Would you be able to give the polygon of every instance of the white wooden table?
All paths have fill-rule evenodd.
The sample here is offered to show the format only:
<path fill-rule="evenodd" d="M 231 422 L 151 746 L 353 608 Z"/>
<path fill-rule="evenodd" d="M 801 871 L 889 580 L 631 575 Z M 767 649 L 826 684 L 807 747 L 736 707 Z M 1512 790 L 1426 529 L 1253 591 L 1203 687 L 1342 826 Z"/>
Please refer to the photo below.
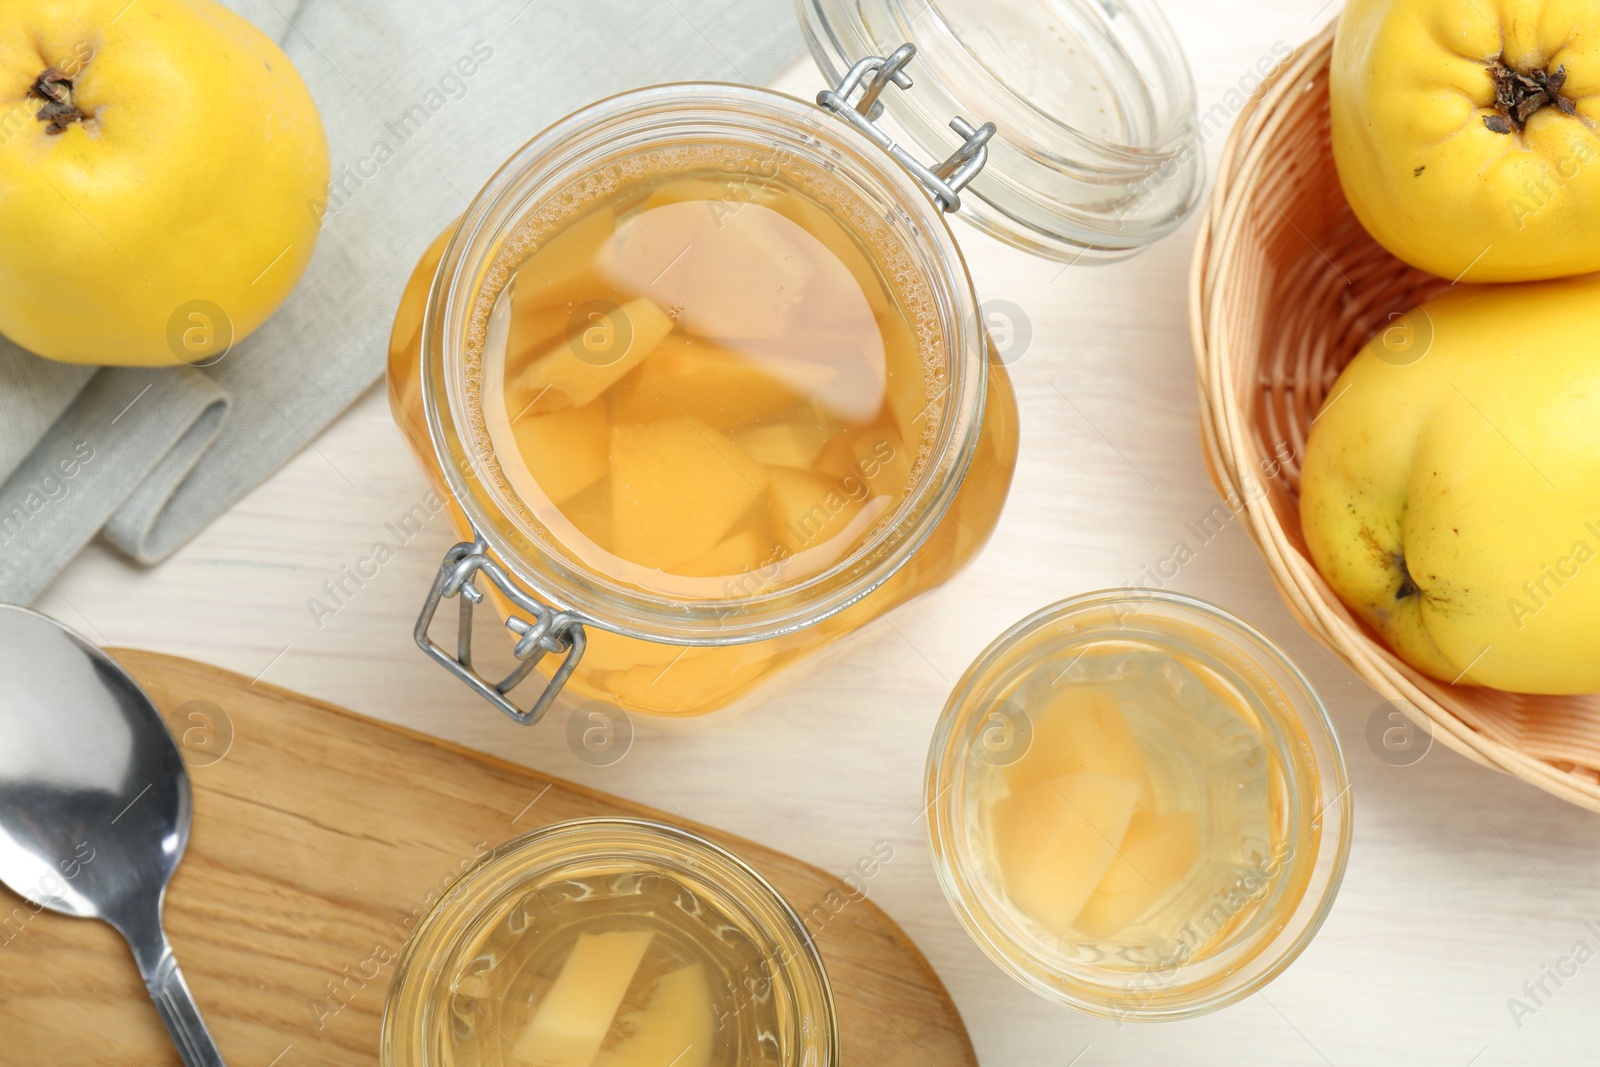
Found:
<path fill-rule="evenodd" d="M 1203 548 L 1184 527 L 1216 502 L 1200 461 L 1185 294 L 1193 224 L 1159 247 L 1121 266 L 1062 270 L 960 229 L 980 295 L 1020 304 L 1032 321 L 1032 345 L 1015 365 L 1024 441 L 1009 508 L 988 551 L 959 579 L 893 619 L 852 654 L 744 716 L 686 728 L 642 724 L 632 751 L 614 767 L 592 768 L 573 757 L 561 728 L 521 728 L 504 719 L 418 653 L 409 636 L 424 591 L 453 534 L 441 516 L 403 546 L 386 527 L 423 498 L 426 485 L 375 389 L 281 472 L 165 565 L 146 572 L 92 546 L 38 605 L 102 642 L 184 654 L 513 759 L 777 846 L 840 873 L 884 839 L 896 852 L 870 891 L 919 943 L 952 990 L 986 1067 L 1129 1064 L 1418 1065 L 1593 1063 L 1600 1059 L 1600 963 L 1571 959 L 1578 942 L 1585 960 L 1600 951 L 1600 820 L 1439 749 L 1404 769 L 1380 763 L 1364 739 L 1379 698 L 1290 622 L 1249 539 L 1236 523 Z M 1134 580 L 1182 540 L 1198 551 L 1169 586 L 1212 600 L 1258 626 L 1296 657 L 1329 703 L 1347 749 L 1356 805 L 1355 846 L 1343 890 L 1319 939 L 1267 992 L 1197 1022 L 1120 1027 L 1049 1006 L 1011 983 L 966 939 L 936 887 L 918 813 L 926 742 L 949 688 L 969 662 L 1003 628 L 1050 600 Z M 1227 102 L 1276 43 L 1299 44 L 1332 16 L 1324 0 L 1213 0 L 1167 6 L 1193 63 L 1202 111 Z M 382 539 L 399 551 L 336 615 L 315 621 L 307 601 Z M 805 64 L 783 77 L 780 86 L 809 96 L 819 81 Z M 1508 997 L 1535 1009 L 1514 1019 Z M 1557 986 L 1544 969 L 1568 971 Z"/>

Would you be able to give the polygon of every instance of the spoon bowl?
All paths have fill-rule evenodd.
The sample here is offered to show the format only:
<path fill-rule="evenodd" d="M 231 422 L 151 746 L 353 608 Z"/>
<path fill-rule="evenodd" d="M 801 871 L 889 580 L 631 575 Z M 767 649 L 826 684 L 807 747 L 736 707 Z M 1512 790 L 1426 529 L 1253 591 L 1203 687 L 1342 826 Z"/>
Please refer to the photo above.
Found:
<path fill-rule="evenodd" d="M 0 604 L 0 882 L 35 904 L 63 914 L 106 921 L 124 936 L 187 1067 L 222 1067 L 222 1059 L 199 1014 L 161 927 L 164 891 L 188 844 L 192 795 L 184 763 L 157 709 L 127 672 L 87 640 L 48 617 L 22 607 Z"/>

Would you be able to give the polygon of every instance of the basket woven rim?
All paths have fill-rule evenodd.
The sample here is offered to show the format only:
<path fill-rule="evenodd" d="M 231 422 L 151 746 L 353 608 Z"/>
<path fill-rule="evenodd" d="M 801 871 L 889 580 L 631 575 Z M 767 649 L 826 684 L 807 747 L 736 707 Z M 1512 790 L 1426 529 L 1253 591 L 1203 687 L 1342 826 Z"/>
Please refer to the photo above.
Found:
<path fill-rule="evenodd" d="M 1266 560 L 1276 588 L 1303 629 L 1342 660 L 1385 699 L 1430 730 L 1433 738 L 1475 762 L 1519 777 L 1562 799 L 1600 812 L 1600 783 L 1531 755 L 1486 734 L 1441 700 L 1447 686 L 1411 668 L 1366 632 L 1288 537 L 1267 499 L 1246 493 L 1240 475 L 1242 464 L 1260 454 L 1253 432 L 1253 396 L 1243 399 L 1228 375 L 1235 364 L 1223 326 L 1215 282 L 1228 277 L 1244 228 L 1231 224 L 1242 214 L 1255 190 L 1248 176 L 1270 146 L 1273 134 L 1291 118 L 1285 105 L 1295 94 L 1311 91 L 1330 61 L 1337 17 L 1267 78 L 1242 108 L 1219 155 L 1214 187 L 1201 217 L 1191 269 L 1189 293 L 1190 324 L 1200 391 L 1200 429 L 1207 470 L 1218 493 L 1241 502 L 1239 514 Z M 1361 640 L 1334 640 L 1337 633 L 1360 636 Z"/>

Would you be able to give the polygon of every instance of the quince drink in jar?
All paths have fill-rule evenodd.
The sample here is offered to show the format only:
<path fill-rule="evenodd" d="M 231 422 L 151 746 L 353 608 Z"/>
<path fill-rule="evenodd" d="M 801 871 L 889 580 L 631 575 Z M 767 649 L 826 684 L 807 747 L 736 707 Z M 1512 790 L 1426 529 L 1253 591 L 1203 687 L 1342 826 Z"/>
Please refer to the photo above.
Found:
<path fill-rule="evenodd" d="M 802 921 L 769 883 L 731 853 L 686 830 L 644 820 L 596 818 L 554 824 L 502 844 L 459 880 L 422 920 L 397 965 L 382 1025 L 381 1063 L 389 1067 L 835 1067 L 841 1062 L 836 1013 L 822 960 Z"/>
<path fill-rule="evenodd" d="M 1244 623 L 1202 602 L 1175 594 L 1135 591 L 1086 595 L 1041 610 L 998 638 L 958 683 L 937 729 L 928 764 L 929 833 L 942 886 L 964 925 L 997 964 L 1044 997 L 1112 1018 L 1173 1019 L 1209 1012 L 1250 994 L 1287 967 L 1321 927 L 1341 882 L 1350 840 L 1349 780 L 1335 734 L 1313 689 L 1281 651 Z"/>
<path fill-rule="evenodd" d="M 813 57 L 835 85 L 811 103 L 764 89 L 714 83 L 652 86 L 595 103 L 550 126 L 508 161 L 421 260 L 402 299 L 391 342 L 389 381 L 394 413 L 466 539 L 445 557 L 416 628 L 419 646 L 503 712 L 526 723 L 542 715 L 561 688 L 647 714 L 694 715 L 724 707 L 961 570 L 996 527 L 1017 455 L 1017 407 L 1004 366 L 991 357 L 984 320 L 947 214 L 959 211 L 988 234 L 1036 255 L 1075 264 L 1127 257 L 1175 229 L 1197 204 L 1202 171 L 1189 70 L 1158 13 L 1141 0 L 1112 25 L 1090 0 L 906 3 L 901 0 L 807 0 L 798 7 Z M 1092 109 L 1052 78 L 1045 93 L 1032 64 L 993 63 L 993 35 L 1053 41 L 1075 56 L 1073 78 L 1103 98 Z M 474 666 L 471 620 L 481 614 L 512 629 L 518 666 L 497 682 Z M 463 600 L 454 650 L 430 635 L 435 613 L 450 599 Z M 548 678 L 530 705 L 512 691 L 541 683 Z"/>
<path fill-rule="evenodd" d="M 441 237 L 413 273 L 392 337 L 389 382 L 395 413 L 465 534 L 509 526 L 547 558 L 538 571 L 571 576 L 582 591 L 560 597 L 585 627 L 585 647 L 566 685 L 579 695 L 639 711 L 682 716 L 724 707 L 785 667 L 951 577 L 973 557 L 992 532 L 1008 489 L 1017 447 L 1016 404 L 1003 368 L 989 353 L 960 261 L 936 208 L 902 170 L 901 211 L 874 203 L 840 173 L 842 160 L 734 137 L 646 145 L 535 204 L 507 227 L 466 311 L 468 358 L 458 439 L 439 450 L 427 410 L 430 306 L 437 312 L 453 229 Z M 463 503 L 475 497 L 493 497 L 499 515 L 475 518 Z M 813 108 L 819 128 L 837 137 L 849 130 Z M 516 615 L 518 605 L 489 587 L 501 614 Z M 594 605 L 614 592 L 621 604 L 603 617 Z M 886 178 L 895 164 L 862 154 Z"/>

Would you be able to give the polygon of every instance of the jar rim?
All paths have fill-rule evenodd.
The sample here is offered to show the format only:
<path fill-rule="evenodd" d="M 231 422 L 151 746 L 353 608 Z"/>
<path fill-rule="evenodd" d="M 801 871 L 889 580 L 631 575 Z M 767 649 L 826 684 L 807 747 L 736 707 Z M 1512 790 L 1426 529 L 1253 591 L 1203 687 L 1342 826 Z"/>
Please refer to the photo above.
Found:
<path fill-rule="evenodd" d="M 1181 1019 L 1211 1012 L 1249 996 L 1283 972 L 1307 947 L 1328 916 L 1343 880 L 1352 837 L 1350 782 L 1342 748 L 1324 704 L 1300 669 L 1276 644 L 1247 623 L 1208 602 L 1168 590 L 1124 589 L 1087 593 L 1043 607 L 1006 630 L 975 659 L 951 693 L 934 732 L 925 769 L 925 798 L 929 806 L 928 838 L 940 887 L 967 933 L 1000 968 L 1041 997 L 1100 1017 L 1131 1021 Z M 1294 717 L 1300 744 L 1288 744 L 1272 730 L 1262 734 L 1290 768 L 1311 765 L 1299 775 L 1302 793 L 1307 778 L 1315 783 L 1314 793 L 1288 798 L 1288 806 L 1314 804 L 1315 847 L 1274 859 L 1282 867 L 1297 868 L 1304 880 L 1281 928 L 1223 974 L 1205 974 L 1186 959 L 1156 971 L 1107 970 L 1100 981 L 1088 966 L 1069 968 L 1060 956 L 1002 913 L 1007 909 L 982 886 L 963 821 L 968 757 L 975 710 L 991 706 L 987 697 L 1016 676 L 1015 656 L 1024 643 L 1060 625 L 1071 630 L 1071 645 L 1119 634 L 1123 621 L 1147 611 L 1164 621 L 1208 627 L 1207 632 L 1267 675 L 1290 703 L 1276 711 Z"/>
<path fill-rule="evenodd" d="M 478 536 L 529 591 L 582 621 L 622 635 L 662 643 L 701 646 L 743 644 L 799 631 L 847 608 L 889 579 L 925 541 L 949 507 L 977 448 L 987 376 L 984 336 L 967 268 L 948 226 L 916 180 L 866 137 L 820 108 L 772 90 L 722 83 L 673 83 L 624 92 L 589 105 L 554 123 L 523 146 L 492 176 L 466 211 L 442 257 L 424 310 L 423 336 L 424 414 L 447 485 Z M 482 298 L 506 285 L 508 240 L 541 204 L 572 195 L 569 181 L 594 171 L 622 145 L 631 148 L 690 136 L 704 138 L 713 133 L 764 148 L 814 156 L 826 162 L 831 177 L 879 190 L 889 223 L 925 272 L 932 287 L 946 372 L 940 430 L 922 473 L 895 518 L 826 570 L 746 595 L 690 600 L 619 582 L 575 562 L 542 538 L 536 524 L 507 522 L 516 497 L 493 492 L 484 453 L 466 444 L 483 405 L 465 378 L 473 372 L 473 341 L 482 349 Z"/>
<path fill-rule="evenodd" d="M 399 1033 L 397 1018 L 453 976 L 439 967 L 469 931 L 462 928 L 500 900 L 507 885 L 496 880 L 520 876 L 519 884 L 542 868 L 518 866 L 537 862 L 542 855 L 562 866 L 585 861 L 624 862 L 630 858 L 691 865 L 731 895 L 747 894 L 749 904 L 739 901 L 743 916 L 764 936 L 780 944 L 787 957 L 778 972 L 792 975 L 791 990 L 801 1003 L 809 1025 L 801 1030 L 814 1042 L 801 1052 L 819 1054 L 821 1058 L 802 1060 L 809 1067 L 838 1067 L 840 1043 L 835 1002 L 820 951 L 800 915 L 764 875 L 726 847 L 683 827 L 654 819 L 625 816 L 573 818 L 543 826 L 509 839 L 486 854 L 456 878 L 423 915 L 400 953 L 383 1012 L 381 1050 L 384 1067 L 402 1067 L 410 1062 L 398 1058 L 402 1041 L 426 1042 L 426 1034 Z M 421 975 L 426 987 L 420 989 L 407 981 L 420 967 L 419 954 L 431 948 L 439 950 Z"/>

